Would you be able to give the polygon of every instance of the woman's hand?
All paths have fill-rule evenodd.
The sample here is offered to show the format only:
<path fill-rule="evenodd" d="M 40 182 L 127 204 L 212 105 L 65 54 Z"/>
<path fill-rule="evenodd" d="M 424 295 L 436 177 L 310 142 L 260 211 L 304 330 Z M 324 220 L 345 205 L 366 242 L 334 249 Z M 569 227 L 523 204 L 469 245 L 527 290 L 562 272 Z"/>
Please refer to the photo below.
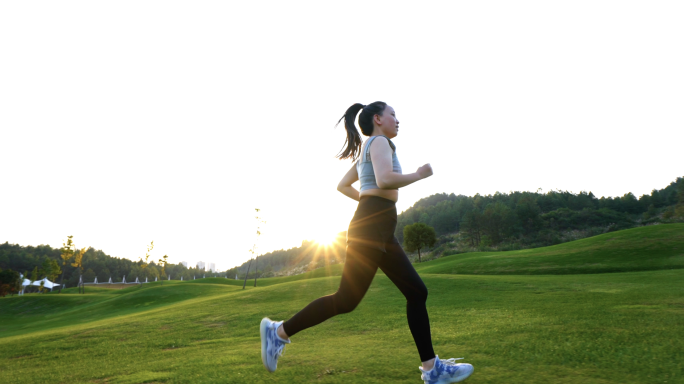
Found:
<path fill-rule="evenodd" d="M 392 150 L 386 137 L 377 137 L 371 144 L 370 153 L 377 184 L 380 189 L 397 189 L 411 184 L 417 181 L 432 175 L 432 170 L 431 165 L 427 164 L 419 168 L 418 172 L 409 174 L 401 174 L 393 172 L 392 155 Z"/>
<path fill-rule="evenodd" d="M 418 168 L 417 172 L 416 172 L 420 177 L 422 179 L 429 177 L 433 175 L 433 171 L 430 164 L 428 163 Z"/>
<path fill-rule="evenodd" d="M 359 191 L 352 187 L 353 183 L 359 180 L 358 175 L 356 168 L 356 165 L 353 165 L 338 184 L 337 190 L 344 194 L 346 196 L 354 200 L 359 201 L 360 197 Z"/>

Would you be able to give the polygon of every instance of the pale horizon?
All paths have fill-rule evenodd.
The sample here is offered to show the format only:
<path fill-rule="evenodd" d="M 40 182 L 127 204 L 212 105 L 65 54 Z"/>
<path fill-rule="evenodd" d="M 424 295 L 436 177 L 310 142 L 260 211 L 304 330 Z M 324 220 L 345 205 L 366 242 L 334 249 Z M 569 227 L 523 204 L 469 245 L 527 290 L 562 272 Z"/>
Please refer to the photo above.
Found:
<path fill-rule="evenodd" d="M 181 264 L 186 261 L 188 269 L 196 267 L 198 262 L 204 262 L 205 264 L 214 263 L 218 266 L 220 262 L 212 259 L 210 260 L 199 259 L 193 262 L 189 262 L 186 260 L 180 260 L 172 264 Z M 296 248 L 300 246 L 303 241 L 317 241 L 317 239 L 313 238 L 303 239 L 298 244 L 283 248 L 275 249 L 257 254 L 260 256 L 274 251 L 291 249 L 292 248 Z M 241 265 L 249 260 L 251 256 L 247 256 L 244 260 L 235 265 L 230 266 L 226 268 L 217 268 L 217 272 L 225 272 L 229 269 Z M 613 198 L 622 196 L 627 193 L 631 192 L 638 198 L 642 195 L 646 194 L 646 195 L 650 194 L 650 191 L 639 194 L 634 193 L 631 190 L 620 195 L 610 196 L 596 196 L 597 198 L 606 197 L 606 198 L 611 197 Z M 503 193 L 516 192 L 538 192 L 561 191 L 559 190 L 553 189 L 546 191 L 533 190 L 523 191 L 494 191 Z M 58 245 L 54 245 L 42 243 L 40 244 L 18 244 L 24 246 L 30 246 L 49 245 L 54 248 L 58 248 L 61 247 L 61 243 Z M 117 257 L 121 258 L 121 256 L 112 255 L 105 250 L 94 246 L 87 246 L 97 250 L 99 250 L 112 257 Z M 662 186 L 650 189 L 663 189 L 676 179 L 676 178 Z M 594 192 L 590 190 L 583 190 L 581 191 L 567 191 L 570 192 L 576 193 L 583 192 Z M 332 234 L 330 238 L 340 233 L 346 231 L 346 227 L 344 230 Z M 135 259 L 131 258 L 126 258 L 133 261 L 138 261 L 140 258 Z M 488 194 L 479 194 L 482 195 L 490 195 L 494 193 L 490 193 Z M 450 194 L 449 192 L 437 192 L 442 193 Z M 153 262 L 157 263 L 155 258 Z M 11 244 L 13 242 L 7 241 Z M 208 268 L 206 272 L 209 272 Z M 405 209 L 401 211 L 402 213 Z M 676 176 L 679 177 L 683 176 Z"/>

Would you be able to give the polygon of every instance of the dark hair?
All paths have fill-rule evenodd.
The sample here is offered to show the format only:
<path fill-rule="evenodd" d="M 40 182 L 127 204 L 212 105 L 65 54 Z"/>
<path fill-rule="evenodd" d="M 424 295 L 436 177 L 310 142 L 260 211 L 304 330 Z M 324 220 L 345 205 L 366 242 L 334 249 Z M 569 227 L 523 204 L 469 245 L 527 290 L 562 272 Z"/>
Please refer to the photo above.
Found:
<path fill-rule="evenodd" d="M 354 123 L 357 113 L 361 110 L 359 117 L 359 124 L 361 128 L 361 132 L 366 136 L 371 136 L 373 131 L 373 118 L 376 114 L 382 116 L 387 104 L 381 101 L 377 101 L 365 106 L 363 104 L 357 103 L 348 108 L 344 115 L 338 122 L 336 126 L 344 119 L 345 123 L 344 125 L 347 133 L 344 149 L 337 156 L 340 160 L 351 158 L 353 162 L 360 155 L 362 142 L 361 137 Z"/>

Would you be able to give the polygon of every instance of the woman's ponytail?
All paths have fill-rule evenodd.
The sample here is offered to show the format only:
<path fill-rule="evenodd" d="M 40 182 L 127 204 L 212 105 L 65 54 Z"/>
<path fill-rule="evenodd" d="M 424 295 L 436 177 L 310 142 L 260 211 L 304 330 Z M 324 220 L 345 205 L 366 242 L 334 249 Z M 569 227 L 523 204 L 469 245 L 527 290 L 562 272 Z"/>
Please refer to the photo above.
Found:
<path fill-rule="evenodd" d="M 365 106 L 363 104 L 357 103 L 348 108 L 344 116 L 338 121 L 338 125 L 344 118 L 347 135 L 344 150 L 336 156 L 341 159 L 351 158 L 353 162 L 360 155 L 362 143 L 361 137 L 355 125 L 356 115 L 361 111 L 359 118 L 359 125 L 363 134 L 367 136 L 371 136 L 374 130 L 373 119 L 375 115 L 382 116 L 387 105 L 385 102 L 377 101 Z"/>
<path fill-rule="evenodd" d="M 342 118 L 337 122 L 336 127 L 343 119 L 346 132 L 346 137 L 345 146 L 341 153 L 338 153 L 337 157 L 342 160 L 350 158 L 354 161 L 360 155 L 362 142 L 360 134 L 355 126 L 356 114 L 364 108 L 364 104 L 357 103 L 349 107 Z"/>

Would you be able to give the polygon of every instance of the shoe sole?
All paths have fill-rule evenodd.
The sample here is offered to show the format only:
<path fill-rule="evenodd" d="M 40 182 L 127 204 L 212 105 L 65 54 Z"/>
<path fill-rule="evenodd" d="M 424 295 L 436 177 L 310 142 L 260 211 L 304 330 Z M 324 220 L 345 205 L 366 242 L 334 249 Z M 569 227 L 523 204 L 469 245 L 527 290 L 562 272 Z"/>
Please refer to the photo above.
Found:
<path fill-rule="evenodd" d="M 474 371 L 474 370 L 464 375 L 458 376 L 454 378 L 448 379 L 445 381 L 441 381 L 437 383 L 439 384 L 448 384 L 455 383 L 463 381 L 469 377 L 470 376 L 471 376 Z"/>
<path fill-rule="evenodd" d="M 263 318 L 260 325 L 261 345 L 261 354 L 262 362 L 264 366 L 269 372 L 274 372 L 269 367 L 267 361 L 267 335 L 266 333 L 271 322 L 269 318 Z"/>

